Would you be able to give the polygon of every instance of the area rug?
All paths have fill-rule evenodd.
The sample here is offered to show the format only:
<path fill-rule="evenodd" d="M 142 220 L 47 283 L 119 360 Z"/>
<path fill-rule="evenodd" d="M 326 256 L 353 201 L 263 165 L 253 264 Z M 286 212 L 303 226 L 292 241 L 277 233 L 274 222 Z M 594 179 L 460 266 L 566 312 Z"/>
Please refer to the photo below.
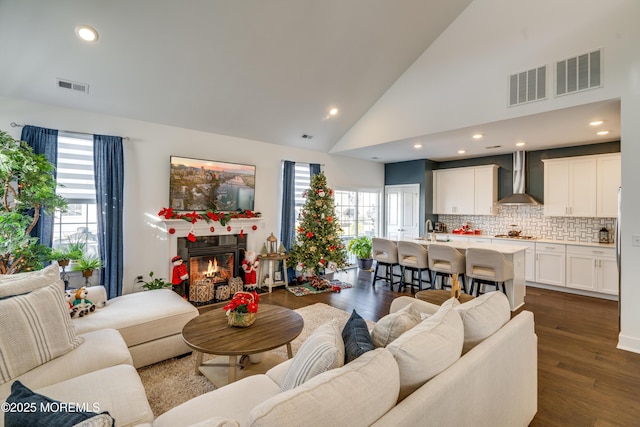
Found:
<path fill-rule="evenodd" d="M 138 369 L 144 387 L 151 407 L 156 417 L 170 409 L 194 397 L 215 389 L 214 385 L 209 382 L 204 376 L 195 373 L 195 356 L 191 354 L 184 357 L 171 359 Z M 328 321 L 335 318 L 340 322 L 341 328 L 346 322 L 351 314 L 323 303 L 317 303 L 294 310 L 302 316 L 305 324 L 300 335 L 291 343 L 294 355 L 302 344 L 316 328 Z M 287 357 L 286 346 L 271 351 L 284 359 Z M 209 360 L 215 356 L 205 354 L 204 361 Z M 367 320 L 370 329 L 374 326 L 374 322 Z"/>
<path fill-rule="evenodd" d="M 335 287 L 339 288 L 340 290 L 350 288 L 353 286 L 348 283 L 337 280 L 331 280 L 329 288 L 321 289 L 317 289 L 306 283 L 300 285 L 290 286 L 285 288 L 290 292 L 296 296 L 302 296 L 322 293 L 329 292 L 334 292 Z"/>

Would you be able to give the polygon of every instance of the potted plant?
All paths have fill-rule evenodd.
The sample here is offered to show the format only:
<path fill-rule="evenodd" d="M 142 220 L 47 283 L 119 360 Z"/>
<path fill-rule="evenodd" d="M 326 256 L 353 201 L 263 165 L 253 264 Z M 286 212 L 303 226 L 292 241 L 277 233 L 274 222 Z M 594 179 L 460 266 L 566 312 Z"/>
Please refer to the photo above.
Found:
<path fill-rule="evenodd" d="M 29 236 L 39 219 L 41 209 L 51 215 L 57 209 L 64 209 L 67 205 L 67 201 L 56 193 L 57 184 L 54 175 L 54 166 L 42 155 L 36 154 L 25 142 L 14 140 L 7 132 L 0 131 L 0 237 L 0 270 L 0 274 L 9 274 L 42 269 L 45 261 L 50 250 L 38 242 L 38 238 Z"/>
<path fill-rule="evenodd" d="M 347 246 L 347 250 L 358 258 L 358 267 L 364 270 L 370 270 L 373 263 L 373 259 L 371 258 L 372 250 L 372 241 L 370 237 L 363 235 L 361 235 L 349 241 Z"/>
<path fill-rule="evenodd" d="M 153 278 L 154 274 L 153 271 L 150 271 L 149 276 L 150 280 L 147 282 L 142 281 L 144 284 L 142 286 L 144 289 L 149 290 L 161 289 L 169 287 L 173 286 L 172 285 L 171 283 L 165 282 L 165 278 Z"/>
<path fill-rule="evenodd" d="M 101 260 L 97 257 L 84 255 L 79 259 L 78 259 L 73 267 L 73 271 L 82 271 L 83 277 L 90 277 L 95 269 L 101 268 L 102 266 Z"/>
<path fill-rule="evenodd" d="M 47 256 L 47 260 L 52 261 L 57 261 L 58 265 L 62 267 L 68 266 L 71 260 L 79 260 L 82 256 L 82 251 L 75 249 L 66 248 L 68 249 L 52 249 L 50 253 Z"/>

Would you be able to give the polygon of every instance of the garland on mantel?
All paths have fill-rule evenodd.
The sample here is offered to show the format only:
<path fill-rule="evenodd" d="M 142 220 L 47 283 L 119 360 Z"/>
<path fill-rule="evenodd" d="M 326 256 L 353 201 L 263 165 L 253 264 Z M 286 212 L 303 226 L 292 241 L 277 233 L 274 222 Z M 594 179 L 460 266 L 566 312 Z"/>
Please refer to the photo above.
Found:
<path fill-rule="evenodd" d="M 195 234 L 192 226 L 198 221 L 204 221 L 209 224 L 212 221 L 217 221 L 223 226 L 227 225 L 228 222 L 233 219 L 248 219 L 261 217 L 261 213 L 248 210 L 239 210 L 227 212 L 209 210 L 199 213 L 195 211 L 188 213 L 182 213 L 176 212 L 171 208 L 162 208 L 158 213 L 158 215 L 168 220 L 173 219 L 178 219 L 183 220 L 192 224 L 191 229 L 187 237 L 190 241 L 195 241 Z M 167 231 L 171 234 L 175 233 L 175 229 L 171 228 Z M 244 236 L 244 229 L 240 229 L 240 235 Z M 252 230 L 257 230 L 257 226 L 253 224 Z M 231 226 L 227 226 L 227 230 L 231 232 Z M 215 228 L 211 227 L 211 231 L 213 232 Z"/>

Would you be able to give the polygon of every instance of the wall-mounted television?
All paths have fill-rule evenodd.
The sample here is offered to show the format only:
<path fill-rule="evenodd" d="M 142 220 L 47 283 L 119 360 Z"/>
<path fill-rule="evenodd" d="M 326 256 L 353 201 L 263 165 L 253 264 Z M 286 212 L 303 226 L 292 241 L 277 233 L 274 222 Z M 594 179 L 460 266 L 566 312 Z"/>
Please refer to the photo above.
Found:
<path fill-rule="evenodd" d="M 170 207 L 176 210 L 191 211 L 215 210 L 219 211 L 254 210 L 255 182 L 256 166 L 249 165 L 209 160 L 170 156 Z"/>

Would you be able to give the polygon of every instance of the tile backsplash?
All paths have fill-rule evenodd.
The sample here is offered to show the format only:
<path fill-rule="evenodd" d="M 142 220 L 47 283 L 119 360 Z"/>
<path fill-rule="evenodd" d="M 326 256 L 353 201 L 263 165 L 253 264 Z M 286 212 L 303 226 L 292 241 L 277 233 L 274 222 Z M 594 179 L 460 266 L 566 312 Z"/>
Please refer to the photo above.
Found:
<path fill-rule="evenodd" d="M 449 232 L 460 227 L 466 222 L 472 228 L 482 229 L 482 234 L 489 235 L 505 234 L 511 229 L 510 225 L 514 223 L 523 235 L 531 235 L 538 238 L 583 242 L 598 242 L 600 228 L 605 227 L 610 231 L 610 241 L 613 241 L 616 219 L 610 218 L 562 217 L 548 217 L 543 214 L 544 206 L 526 205 L 498 205 L 499 213 L 494 216 L 456 215 L 439 215 L 438 220 L 446 225 Z"/>

